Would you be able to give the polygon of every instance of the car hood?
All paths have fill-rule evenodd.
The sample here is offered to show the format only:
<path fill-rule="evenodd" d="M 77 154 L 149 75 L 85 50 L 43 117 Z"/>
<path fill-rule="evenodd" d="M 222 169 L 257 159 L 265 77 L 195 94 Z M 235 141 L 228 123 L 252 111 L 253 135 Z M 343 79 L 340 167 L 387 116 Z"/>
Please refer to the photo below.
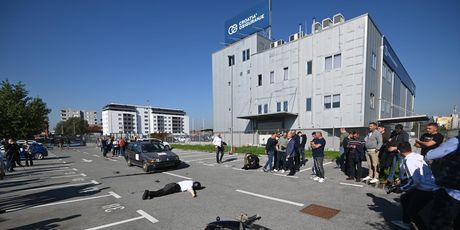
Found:
<path fill-rule="evenodd" d="M 175 153 L 168 151 L 165 151 L 161 152 L 153 152 L 145 153 L 145 157 L 149 159 L 159 159 L 168 158 L 172 159 L 176 157 L 177 155 Z"/>

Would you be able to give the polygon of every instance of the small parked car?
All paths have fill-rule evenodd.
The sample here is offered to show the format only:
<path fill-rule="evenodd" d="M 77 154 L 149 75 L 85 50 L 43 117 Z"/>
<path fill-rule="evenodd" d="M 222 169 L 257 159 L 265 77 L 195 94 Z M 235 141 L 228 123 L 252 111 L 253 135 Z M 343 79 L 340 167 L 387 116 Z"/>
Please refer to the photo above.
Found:
<path fill-rule="evenodd" d="M 181 163 L 180 159 L 175 153 L 171 152 L 169 148 L 165 147 L 162 141 L 154 139 L 147 140 L 140 140 L 133 142 L 129 143 L 126 149 L 125 155 L 128 166 L 136 165 L 142 167 L 145 172 L 150 172 L 158 169 L 172 167 L 178 167 Z"/>
<path fill-rule="evenodd" d="M 48 151 L 44 145 L 43 147 L 43 144 L 36 142 L 34 142 L 30 144 L 30 149 L 34 158 L 35 159 L 39 160 L 44 159 L 44 157 L 48 156 Z M 20 157 L 22 160 L 27 158 L 26 157 L 25 146 L 21 144 L 20 147 L 21 148 L 20 153 Z"/>

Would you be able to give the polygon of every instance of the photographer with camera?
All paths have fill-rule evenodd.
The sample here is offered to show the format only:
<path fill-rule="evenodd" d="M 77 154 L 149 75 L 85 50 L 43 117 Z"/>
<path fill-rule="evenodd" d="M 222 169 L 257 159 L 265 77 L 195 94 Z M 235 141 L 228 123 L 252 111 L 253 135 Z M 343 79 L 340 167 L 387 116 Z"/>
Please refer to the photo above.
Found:
<path fill-rule="evenodd" d="M 424 160 L 423 156 L 417 153 L 412 152 L 411 144 L 408 142 L 404 142 L 397 145 L 398 153 L 404 158 L 401 168 L 403 177 L 396 181 L 394 187 L 390 188 L 388 192 L 396 192 L 393 190 L 397 190 L 404 192 L 401 196 L 401 203 L 403 216 L 402 217 L 402 221 L 392 221 L 392 223 L 404 229 L 428 229 L 423 218 L 418 214 L 427 204 L 433 200 L 434 192 L 440 188 L 435 184 L 435 180 L 431 170 Z"/>
<path fill-rule="evenodd" d="M 436 182 L 441 188 L 435 193 L 431 219 L 430 224 L 431 229 L 460 229 L 460 136 L 451 138 L 437 148 L 429 151 L 426 156 L 426 160 L 434 160 L 431 164 L 431 168 L 435 177 Z"/>

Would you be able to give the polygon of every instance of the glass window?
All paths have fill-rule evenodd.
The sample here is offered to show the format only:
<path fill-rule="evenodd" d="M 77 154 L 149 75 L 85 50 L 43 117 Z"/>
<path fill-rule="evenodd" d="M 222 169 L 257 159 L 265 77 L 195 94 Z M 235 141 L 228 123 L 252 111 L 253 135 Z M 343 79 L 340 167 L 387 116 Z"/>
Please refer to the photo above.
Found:
<path fill-rule="evenodd" d="M 247 49 L 246 52 L 246 60 L 249 60 L 250 58 L 250 49 Z"/>
<path fill-rule="evenodd" d="M 375 108 L 375 95 L 372 93 L 370 93 L 370 108 L 373 109 Z"/>
<path fill-rule="evenodd" d="M 332 102 L 331 98 L 332 99 L 330 95 L 326 96 L 324 96 L 324 108 L 326 109 L 330 109 L 331 107 L 331 100 Z"/>
<path fill-rule="evenodd" d="M 243 50 L 242 55 L 242 57 L 243 63 L 246 59 L 246 50 Z"/>
<path fill-rule="evenodd" d="M 258 77 L 258 86 L 262 86 L 262 74 L 259 74 Z"/>
<path fill-rule="evenodd" d="M 258 114 L 262 114 L 262 105 L 258 105 Z"/>
<path fill-rule="evenodd" d="M 286 67 L 282 70 L 284 70 L 284 80 L 288 80 L 288 67 Z"/>
<path fill-rule="evenodd" d="M 334 56 L 334 69 L 341 68 L 341 54 L 337 54 L 335 55 Z"/>
<path fill-rule="evenodd" d="M 288 101 L 284 101 L 283 104 L 283 111 L 286 112 L 288 111 Z"/>
<path fill-rule="evenodd" d="M 230 55 L 232 56 L 228 56 L 228 58 L 229 66 L 233 66 L 235 63 L 235 59 L 234 55 Z"/>
<path fill-rule="evenodd" d="M 371 67 L 375 70 L 376 70 L 377 62 L 377 57 L 375 53 L 372 53 L 372 63 Z"/>
<path fill-rule="evenodd" d="M 274 71 L 271 71 L 270 74 L 270 84 L 273 84 L 275 80 Z"/>
<path fill-rule="evenodd" d="M 264 113 L 268 113 L 268 104 L 264 104 Z"/>
<path fill-rule="evenodd" d="M 307 68 L 306 71 L 307 75 L 311 75 L 312 73 L 312 61 L 308 61 L 306 67 Z"/>
<path fill-rule="evenodd" d="M 340 106 L 340 94 L 335 94 L 337 95 L 333 95 L 333 102 L 332 107 L 335 108 L 339 108 Z"/>
<path fill-rule="evenodd" d="M 277 102 L 277 112 L 281 112 L 281 102 Z"/>
<path fill-rule="evenodd" d="M 325 71 L 330 71 L 332 68 L 332 56 L 329 56 L 325 58 Z"/>
<path fill-rule="evenodd" d="M 311 111 L 311 98 L 307 98 L 306 101 L 306 111 Z"/>

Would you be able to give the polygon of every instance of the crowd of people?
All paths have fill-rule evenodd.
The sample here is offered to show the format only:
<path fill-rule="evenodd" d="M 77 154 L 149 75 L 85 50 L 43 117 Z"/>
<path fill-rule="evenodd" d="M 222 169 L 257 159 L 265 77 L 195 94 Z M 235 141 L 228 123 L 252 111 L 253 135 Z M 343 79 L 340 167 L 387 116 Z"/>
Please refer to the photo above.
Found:
<path fill-rule="evenodd" d="M 32 153 L 32 147 L 29 143 L 25 143 L 21 145 L 18 144 L 15 139 L 2 139 L 0 145 L 4 146 L 6 162 L 6 166 L 5 167 L 7 172 L 15 172 L 14 168 L 19 167 L 17 166 L 24 167 L 24 166 L 21 162 L 21 153 L 24 158 L 26 167 L 33 166 L 33 161 L 34 157 Z M 2 164 L 2 169 L 3 167 L 3 156 L 2 156 L 0 164 Z"/>
<path fill-rule="evenodd" d="M 107 158 L 107 153 L 111 153 L 113 158 L 114 157 L 124 156 L 127 143 L 123 137 L 121 137 L 118 139 L 112 136 L 108 137 L 106 137 L 98 138 L 96 142 L 97 146 L 99 146 L 104 158 Z"/>

